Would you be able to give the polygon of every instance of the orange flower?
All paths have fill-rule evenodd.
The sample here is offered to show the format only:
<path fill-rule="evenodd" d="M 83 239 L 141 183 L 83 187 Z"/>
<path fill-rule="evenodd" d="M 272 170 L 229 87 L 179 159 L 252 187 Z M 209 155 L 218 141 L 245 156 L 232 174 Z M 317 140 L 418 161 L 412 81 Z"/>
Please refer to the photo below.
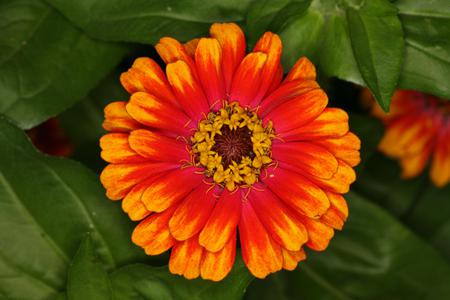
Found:
<path fill-rule="evenodd" d="M 431 179 L 436 186 L 441 187 L 450 182 L 450 102 L 444 100 L 436 97 L 415 91 L 403 90 L 399 90 L 393 96 L 389 113 L 385 114 L 375 101 L 372 110 L 373 114 L 383 120 L 386 127 L 385 133 L 379 145 L 379 149 L 388 156 L 399 159 L 403 171 L 401 175 L 405 178 L 411 178 L 420 174 L 425 168 L 431 157 L 431 168 L 430 175 Z M 367 90 L 362 97 L 369 99 Z"/>
<path fill-rule="evenodd" d="M 110 103 L 105 109 L 104 128 L 111 132 L 101 138 L 102 158 L 110 163 L 100 176 L 109 198 L 115 200 L 122 199 L 123 210 L 134 220 L 142 220 L 132 234 L 132 241 L 142 247 L 148 255 L 156 255 L 171 249 L 169 270 L 190 279 L 199 277 L 216 281 L 223 279 L 230 271 L 235 259 L 238 236 L 244 262 L 254 276 L 262 278 L 282 268 L 292 270 L 305 258 L 303 246 L 320 251 L 326 248 L 336 229 L 341 229 L 348 214 L 347 204 L 341 194 L 346 193 L 356 177 L 352 167 L 359 163 L 360 140 L 348 130 L 348 115 L 340 109 L 326 108 L 328 99 L 315 80 L 315 68 L 307 58 L 300 58 L 284 79 L 280 60 L 282 45 L 279 36 L 269 32 L 264 34 L 250 54 L 245 54 L 246 44 L 243 32 L 236 24 L 213 24 L 210 31 L 212 37 L 198 39 L 183 45 L 171 38 L 162 38 L 155 48 L 167 65 L 165 74 L 150 58 L 138 58 L 130 69 L 121 75 L 121 82 L 131 95 L 130 101 Z"/>

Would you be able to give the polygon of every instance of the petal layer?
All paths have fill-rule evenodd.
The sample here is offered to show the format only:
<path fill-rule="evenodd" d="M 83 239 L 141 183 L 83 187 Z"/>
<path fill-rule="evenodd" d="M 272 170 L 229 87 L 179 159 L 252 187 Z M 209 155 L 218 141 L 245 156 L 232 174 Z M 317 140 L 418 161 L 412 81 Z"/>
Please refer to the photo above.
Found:
<path fill-rule="evenodd" d="M 188 279 L 192 279 L 197 278 L 200 274 L 200 265 L 202 261 L 204 250 L 198 243 L 196 236 L 188 240 L 182 242 L 178 242 L 172 249 L 172 250 L 169 262 L 169 269 L 171 273 L 181 275 Z"/>
<path fill-rule="evenodd" d="M 146 160 L 146 159 L 130 148 L 128 141 L 129 134 L 125 133 L 110 133 L 106 134 L 100 138 L 101 155 L 102 159 L 110 163 L 125 163 L 142 162 Z"/>
<path fill-rule="evenodd" d="M 258 278 L 264 278 L 271 273 L 278 271 L 282 268 L 283 264 L 282 249 L 270 236 L 258 218 L 252 206 L 249 202 L 243 202 L 242 207 L 242 213 L 239 225 L 239 231 L 242 255 L 244 262 L 253 275 Z"/>
<path fill-rule="evenodd" d="M 196 169 L 191 167 L 184 169 L 176 169 L 165 175 L 157 178 L 151 184 L 145 191 L 141 200 L 149 211 L 154 212 L 161 212 L 182 200 L 187 195 L 194 189 L 201 184 L 203 175 L 195 173 Z M 176 183 L 176 187 L 174 187 L 174 183 Z"/>
<path fill-rule="evenodd" d="M 338 168 L 338 162 L 334 155 L 324 148 L 309 142 L 290 142 L 286 143 L 277 141 L 272 145 L 272 156 L 274 160 L 281 162 L 289 169 L 302 172 L 307 174 L 326 179 L 330 179 L 336 172 Z"/>
<path fill-rule="evenodd" d="M 150 94 L 142 92 L 139 92 L 132 95 L 129 102 L 126 106 L 126 110 L 134 119 L 147 126 L 174 133 L 176 135 L 187 135 L 191 134 L 189 125 L 190 120 L 185 113 L 173 105 L 162 101 Z"/>
<path fill-rule="evenodd" d="M 209 110 L 209 106 L 205 95 L 192 70 L 186 62 L 182 60 L 178 60 L 178 61 L 168 64 L 166 72 L 169 81 L 173 89 L 179 103 L 188 116 L 192 118 L 194 121 L 198 121 L 204 117 L 204 114 L 207 114 Z"/>
<path fill-rule="evenodd" d="M 266 177 L 261 180 L 283 201 L 289 206 L 299 213 L 312 218 L 318 218 L 327 211 L 330 205 L 329 201 L 324 191 L 301 175 L 300 174 L 278 167 L 280 168 L 268 168 Z"/>
<path fill-rule="evenodd" d="M 284 132 L 294 130 L 311 121 L 318 117 L 324 110 L 328 103 L 328 98 L 324 91 L 320 89 L 312 89 L 300 95 L 299 95 L 293 99 L 285 102 L 277 107 L 267 114 L 264 118 L 266 122 L 270 120 L 272 121 L 277 134 L 280 134 Z"/>
<path fill-rule="evenodd" d="M 105 167 L 100 176 L 100 180 L 106 190 L 106 193 L 109 199 L 116 200 L 122 199 L 131 189 L 135 185 L 150 177 L 160 174 L 177 167 L 176 165 L 168 163 L 128 163 L 126 164 L 111 164 Z"/>
<path fill-rule="evenodd" d="M 200 81 L 208 99 L 209 106 L 212 107 L 219 108 L 226 97 L 224 80 L 222 72 L 222 50 L 220 44 L 216 39 L 206 38 L 202 38 L 199 42 L 195 54 L 195 61 Z"/>
<path fill-rule="evenodd" d="M 261 83 L 262 77 L 262 72 L 267 59 L 267 55 L 261 52 L 255 52 L 247 55 L 243 60 L 236 71 L 233 80 L 231 87 L 230 96 L 231 101 L 238 101 L 241 106 L 249 106 L 257 94 Z"/>
<path fill-rule="evenodd" d="M 204 279 L 215 281 L 220 281 L 228 275 L 232 268 L 235 260 L 236 250 L 236 232 L 234 232 L 233 236 L 229 239 L 225 246 L 218 252 L 214 252 L 204 251 L 204 254 L 202 258 L 200 270 L 201 276 Z"/>
<path fill-rule="evenodd" d="M 153 214 L 142 221 L 138 225 L 134 230 L 132 236 L 132 241 L 137 245 L 145 249 L 146 255 L 158 255 L 166 251 L 172 247 L 176 242 L 176 241 L 171 235 L 168 228 L 168 222 L 174 211 L 174 209 L 169 209 L 161 213 L 157 213 Z"/>
<path fill-rule="evenodd" d="M 209 251 L 214 252 L 218 251 L 223 248 L 234 233 L 239 222 L 241 213 L 241 194 L 239 191 L 235 192 L 229 192 L 226 188 L 222 193 L 207 222 L 199 236 L 199 243 Z"/>
<path fill-rule="evenodd" d="M 104 111 L 104 115 L 105 119 L 102 125 L 105 130 L 112 132 L 126 132 L 137 129 L 143 126 L 140 124 L 130 116 L 126 110 L 126 106 L 127 102 L 112 102 L 105 107 Z"/>
<path fill-rule="evenodd" d="M 177 103 L 163 71 L 155 61 L 149 58 L 142 57 L 135 60 L 132 67 L 126 72 L 121 74 L 120 80 L 125 89 L 131 94 L 138 92 L 147 92 L 162 100 L 173 104 Z"/>
<path fill-rule="evenodd" d="M 209 185 L 202 183 L 189 194 L 177 208 L 169 223 L 169 227 L 173 237 L 180 241 L 188 239 L 197 234 L 203 227 L 207 221 L 214 207 L 216 200 L 216 196 L 214 195 L 214 191 Z"/>
<path fill-rule="evenodd" d="M 244 33 L 239 26 L 233 23 L 216 23 L 211 26 L 210 31 L 211 36 L 219 41 L 222 49 L 222 66 L 225 83 L 226 93 L 230 93 L 231 85 L 235 71 L 240 64 L 245 54 L 246 49 L 246 45 Z"/>
<path fill-rule="evenodd" d="M 324 138 L 336 138 L 345 135 L 349 129 L 347 112 L 337 108 L 325 108 L 321 114 L 317 118 L 301 127 L 287 132 L 283 132 L 279 134 L 279 137 L 286 141 L 303 140 L 308 140 Z"/>
<path fill-rule="evenodd" d="M 256 185 L 254 189 L 249 193 L 248 199 L 253 207 L 261 222 L 270 234 L 270 236 L 284 248 L 293 251 L 298 251 L 301 247 L 308 239 L 308 235 L 305 227 L 293 217 L 293 215 L 275 195 L 262 185 Z"/>
<path fill-rule="evenodd" d="M 179 140 L 162 135 L 160 133 L 143 129 L 131 131 L 128 140 L 131 148 L 142 156 L 150 160 L 156 161 L 179 162 L 190 162 L 190 157 L 186 143 Z"/>

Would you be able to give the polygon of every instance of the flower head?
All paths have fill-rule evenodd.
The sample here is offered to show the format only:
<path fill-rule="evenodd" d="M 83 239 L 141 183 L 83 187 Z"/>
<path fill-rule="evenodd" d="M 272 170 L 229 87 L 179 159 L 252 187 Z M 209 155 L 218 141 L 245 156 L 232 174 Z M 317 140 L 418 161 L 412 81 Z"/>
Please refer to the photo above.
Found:
<path fill-rule="evenodd" d="M 216 281 L 226 277 L 235 260 L 238 237 L 243 260 L 252 274 L 261 278 L 282 268 L 292 270 L 305 257 L 304 246 L 320 251 L 326 248 L 336 229 L 341 229 L 348 215 L 348 208 L 342 195 L 356 178 L 352 167 L 359 163 L 360 140 L 348 130 L 348 115 L 340 109 L 327 108 L 328 99 L 315 80 L 315 68 L 307 58 L 300 58 L 284 79 L 280 60 L 282 46 L 280 37 L 267 31 L 247 56 L 244 34 L 236 24 L 213 24 L 210 31 L 211 37 L 194 40 L 184 45 L 171 38 L 162 38 L 155 48 L 166 64 L 165 72 L 150 58 L 138 58 L 130 69 L 121 76 L 121 83 L 131 95 L 129 101 L 111 103 L 105 109 L 104 128 L 110 132 L 101 138 L 102 158 L 110 163 L 101 174 L 101 180 L 112 200 L 123 199 L 122 207 L 132 220 L 140 220 L 131 239 L 149 255 L 156 255 L 171 249 L 169 268 L 171 272 L 189 278 L 200 277 Z"/>
<path fill-rule="evenodd" d="M 385 154 L 391 157 L 399 159 L 403 172 L 402 174 L 404 178 L 411 178 L 420 174 L 426 167 L 431 159 L 431 165 L 430 176 L 432 181 L 436 186 L 441 187 L 449 183 L 450 179 L 450 102 L 439 98 L 416 91 L 404 90 L 398 90 L 393 96 L 389 114 L 384 113 L 378 105 L 374 103 L 372 111 L 375 115 L 382 119 L 386 127 L 385 133 L 379 145 L 379 149 Z"/>

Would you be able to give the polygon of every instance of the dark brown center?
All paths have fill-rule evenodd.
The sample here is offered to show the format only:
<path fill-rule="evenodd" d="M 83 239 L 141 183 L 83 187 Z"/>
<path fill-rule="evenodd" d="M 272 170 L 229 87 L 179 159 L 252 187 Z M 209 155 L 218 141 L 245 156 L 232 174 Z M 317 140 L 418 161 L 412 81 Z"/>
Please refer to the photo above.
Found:
<path fill-rule="evenodd" d="M 249 156 L 252 160 L 255 156 L 253 149 L 251 138 L 251 133 L 247 127 L 239 128 L 232 130 L 227 126 L 223 126 L 221 129 L 221 135 L 215 135 L 214 139 L 215 143 L 211 150 L 217 152 L 222 158 L 222 163 L 225 169 L 234 161 L 239 164 L 243 156 Z"/>

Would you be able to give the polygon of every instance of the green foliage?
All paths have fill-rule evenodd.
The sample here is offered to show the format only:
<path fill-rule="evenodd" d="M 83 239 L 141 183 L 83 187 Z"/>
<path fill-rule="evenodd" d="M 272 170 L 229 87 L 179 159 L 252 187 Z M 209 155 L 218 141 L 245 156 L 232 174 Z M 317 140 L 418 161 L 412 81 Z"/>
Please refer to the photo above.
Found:
<path fill-rule="evenodd" d="M 2 31 L 0 38 L 0 112 L 8 116 L 21 127 L 27 129 L 35 126 L 49 118 L 58 114 L 85 96 L 98 83 L 100 79 L 113 69 L 127 50 L 123 46 L 93 40 L 84 33 L 76 28 L 54 9 L 40 0 L 21 0 L 7 1 L 0 1 L 0 27 Z"/>
<path fill-rule="evenodd" d="M 321 299 L 325 300 L 374 299 L 382 298 L 389 299 L 443 299 L 449 296 L 450 267 L 436 251 L 382 210 L 357 194 L 351 192 L 347 197 L 351 214 L 346 224 L 343 232 L 337 234 L 325 253 L 310 253 L 307 260 L 295 271 L 272 275 L 269 282 L 259 282 L 250 288 L 247 299 L 275 299 L 274 295 L 280 295 L 286 299 Z"/>
<path fill-rule="evenodd" d="M 311 58 L 325 75 L 336 77 L 359 84 L 368 86 L 382 107 L 388 110 L 392 93 L 396 87 L 420 90 L 446 98 L 450 98 L 450 90 L 446 81 L 450 75 L 450 57 L 449 26 L 450 14 L 448 1 L 398 1 L 378 0 L 369 1 L 359 0 L 337 0 L 289 1 L 258 1 L 252 6 L 248 15 L 247 23 L 250 33 L 260 33 L 268 28 L 280 34 L 283 40 L 284 48 L 283 63 L 289 68 L 299 56 L 305 55 Z M 283 20 L 282 26 L 273 23 L 272 19 Z M 297 4 L 298 10 L 283 9 Z M 258 35 L 250 35 L 252 43 Z M 258 31 L 259 25 L 266 28 Z"/>
<path fill-rule="evenodd" d="M 172 36 L 183 41 L 206 35 L 212 22 L 238 22 L 245 30 L 250 50 L 261 34 L 269 30 L 279 33 L 283 41 L 283 66 L 287 71 L 300 56 L 307 56 L 316 64 L 321 81 L 326 83 L 332 77 L 367 86 L 384 109 L 388 109 L 393 91 L 398 88 L 414 89 L 450 99 L 450 6 L 447 0 L 278 0 L 211 0 L 128 0 L 0 0 L 0 169 L 0 299 L 241 299 L 252 279 L 239 256 L 231 274 L 221 283 L 199 280 L 189 281 L 169 273 L 163 258 L 151 259 L 129 240 L 134 225 L 121 211 L 120 204 L 107 201 L 97 175 L 86 167 L 99 171 L 103 164 L 99 159 L 98 139 L 102 133 L 103 107 L 110 101 L 125 100 L 128 96 L 118 82 L 119 73 L 130 66 L 130 60 L 118 65 L 123 60 L 153 53 L 147 45 L 154 44 L 163 36 Z M 292 272 L 280 272 L 262 281 L 253 280 L 245 299 L 446 299 L 450 297 L 450 243 L 450 186 L 440 189 L 433 187 L 425 174 L 413 180 L 403 180 L 397 163 L 375 152 L 382 133 L 382 124 L 365 114 L 350 113 L 351 128 L 362 140 L 362 164 L 357 168 L 358 180 L 349 196 L 350 217 L 342 232 L 338 232 L 325 253 L 308 253 L 308 260 Z M 50 157 L 36 151 L 22 130 L 33 127 L 57 115 L 75 148 L 73 158 L 79 161 Z M 131 43 L 145 44 L 142 49 Z"/>
<path fill-rule="evenodd" d="M 99 299 L 97 300 L 111 299 L 112 295 L 112 290 L 109 276 L 101 264 L 96 259 L 91 239 L 88 234 L 82 241 L 80 246 L 72 262 L 68 272 L 67 287 L 67 295 L 69 300 L 84 299 Z"/>
<path fill-rule="evenodd" d="M 178 276 L 171 275 L 166 267 L 157 268 L 140 264 L 130 265 L 117 270 L 112 275 L 114 294 L 117 299 L 134 299 L 139 297 L 145 299 L 178 300 L 197 300 L 216 299 L 218 300 L 241 299 L 245 291 L 247 286 L 253 278 L 248 271 L 242 261 L 238 259 L 235 264 L 231 273 L 221 282 L 212 282 L 199 279 L 190 281 Z"/>

